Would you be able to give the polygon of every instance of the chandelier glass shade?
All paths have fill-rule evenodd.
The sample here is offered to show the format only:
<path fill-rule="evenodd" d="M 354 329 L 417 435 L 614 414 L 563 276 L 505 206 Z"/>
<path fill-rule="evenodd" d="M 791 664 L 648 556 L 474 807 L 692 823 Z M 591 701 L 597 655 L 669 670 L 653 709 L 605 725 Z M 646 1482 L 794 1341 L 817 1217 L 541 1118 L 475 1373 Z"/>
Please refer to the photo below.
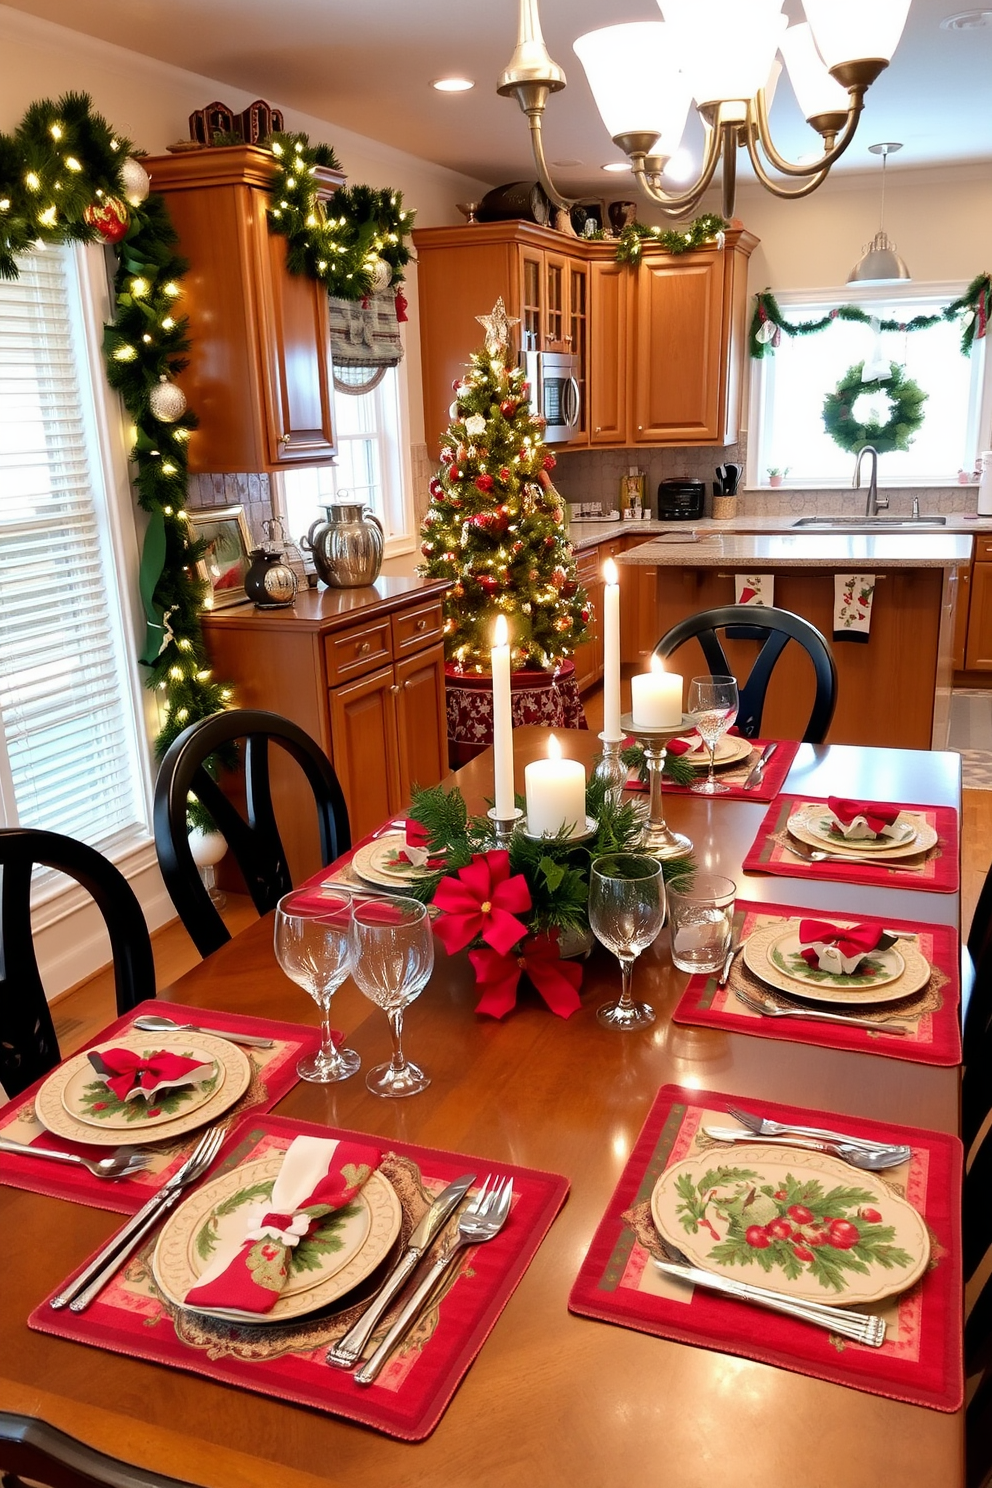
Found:
<path fill-rule="evenodd" d="M 779 0 L 657 0 L 664 20 L 603 27 L 578 38 L 574 45 L 607 130 L 626 155 L 643 194 L 670 217 L 694 211 L 722 163 L 723 213 L 734 216 L 737 149 L 746 149 L 759 182 L 775 196 L 805 196 L 817 188 L 854 138 L 867 89 L 889 62 L 902 33 L 911 0 L 804 0 L 806 23 L 790 27 Z M 548 172 L 543 149 L 542 119 L 550 94 L 565 87 L 565 74 L 548 53 L 541 30 L 537 0 L 519 0 L 518 45 L 498 84 L 499 94 L 516 98 L 529 121 L 534 159 L 543 188 L 560 208 L 575 205 L 555 189 Z M 768 118 L 781 52 L 803 114 L 822 139 L 822 155 L 799 164 L 784 159 L 771 140 Z M 666 162 L 678 149 L 690 102 L 694 102 L 704 125 L 703 161 L 697 180 L 679 194 L 664 190 L 660 178 Z"/>

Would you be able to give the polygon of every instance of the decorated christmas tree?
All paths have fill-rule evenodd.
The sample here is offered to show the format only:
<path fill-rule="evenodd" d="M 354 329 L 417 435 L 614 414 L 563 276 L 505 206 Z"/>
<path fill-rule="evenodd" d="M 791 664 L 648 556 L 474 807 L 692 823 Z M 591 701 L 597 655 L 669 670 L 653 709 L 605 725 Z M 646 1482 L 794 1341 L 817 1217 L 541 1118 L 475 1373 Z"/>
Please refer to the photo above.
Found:
<path fill-rule="evenodd" d="M 577 578 L 572 549 L 566 535 L 564 505 L 550 478 L 556 461 L 542 441 L 543 419 L 531 413 L 524 371 L 514 364 L 509 328 L 513 325 L 500 298 L 490 315 L 477 317 L 485 330 L 485 348 L 475 353 L 462 379 L 455 384 L 450 426 L 442 438 L 441 467 L 430 483 L 431 502 L 421 529 L 424 574 L 450 581 L 444 604 L 446 658 L 465 672 L 489 672 L 495 618 L 502 613 L 508 621 L 513 668 L 547 670 L 569 655 L 585 634 L 591 615 L 588 599 Z"/>

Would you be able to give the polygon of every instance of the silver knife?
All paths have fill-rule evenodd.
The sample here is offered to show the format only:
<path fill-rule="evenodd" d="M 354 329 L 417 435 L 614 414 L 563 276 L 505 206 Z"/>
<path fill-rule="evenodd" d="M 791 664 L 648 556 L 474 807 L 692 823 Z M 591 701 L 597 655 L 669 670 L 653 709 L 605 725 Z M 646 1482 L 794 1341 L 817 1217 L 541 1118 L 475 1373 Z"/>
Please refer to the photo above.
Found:
<path fill-rule="evenodd" d="M 727 984 L 733 962 L 741 946 L 741 935 L 739 931 L 736 935 L 732 934 L 730 944 L 717 983 L 718 989 L 722 990 Z"/>
<path fill-rule="evenodd" d="M 365 1311 L 352 1327 L 326 1354 L 327 1364 L 350 1370 L 359 1360 L 365 1347 L 379 1321 L 407 1280 L 452 1212 L 461 1202 L 477 1177 L 474 1173 L 464 1175 L 446 1187 L 429 1208 L 412 1233 L 405 1252 Z"/>
<path fill-rule="evenodd" d="M 759 759 L 752 768 L 745 781 L 743 787 L 745 791 L 756 788 L 761 782 L 765 765 L 775 752 L 778 744 L 773 742 L 766 745 Z"/>

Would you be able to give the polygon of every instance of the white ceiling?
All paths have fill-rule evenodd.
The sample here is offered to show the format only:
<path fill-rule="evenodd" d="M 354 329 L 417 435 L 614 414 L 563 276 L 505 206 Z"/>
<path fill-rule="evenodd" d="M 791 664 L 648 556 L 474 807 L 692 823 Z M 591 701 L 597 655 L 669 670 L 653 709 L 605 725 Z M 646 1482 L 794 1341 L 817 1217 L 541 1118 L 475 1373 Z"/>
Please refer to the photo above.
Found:
<path fill-rule="evenodd" d="M 525 121 L 515 102 L 495 95 L 495 79 L 508 60 L 515 40 L 516 0 L 206 0 L 5 0 L 15 8 L 186 68 L 348 128 L 493 184 L 533 177 Z M 901 140 L 905 147 L 892 169 L 992 158 L 992 28 L 951 33 L 940 29 L 940 19 L 968 6 L 968 0 L 913 0 L 906 31 L 892 64 L 870 91 L 858 136 L 838 170 L 878 169 L 866 146 L 875 141 Z M 567 72 L 568 89 L 550 100 L 545 129 L 548 160 L 575 162 L 552 171 L 568 194 L 615 192 L 622 178 L 601 173 L 602 163 L 619 157 L 599 118 L 571 43 L 577 35 L 603 24 L 659 17 L 656 0 L 542 0 L 541 13 L 549 51 Z M 816 149 L 817 138 L 806 126 L 783 79 L 771 114 L 777 143 L 792 158 Z M 432 78 L 456 72 L 470 76 L 478 85 L 469 93 L 441 95 L 429 86 Z M 785 10 L 800 19 L 799 0 L 786 0 Z M 690 133 L 685 142 L 698 150 L 698 134 Z"/>

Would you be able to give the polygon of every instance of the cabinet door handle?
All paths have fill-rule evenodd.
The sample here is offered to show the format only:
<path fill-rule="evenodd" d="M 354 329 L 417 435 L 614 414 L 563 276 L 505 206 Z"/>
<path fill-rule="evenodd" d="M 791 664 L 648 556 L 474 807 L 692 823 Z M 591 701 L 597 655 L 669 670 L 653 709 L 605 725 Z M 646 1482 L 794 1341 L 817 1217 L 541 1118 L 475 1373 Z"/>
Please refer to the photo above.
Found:
<path fill-rule="evenodd" d="M 415 628 L 417 632 L 421 632 L 425 630 L 427 626 L 427 620 L 425 617 L 421 617 L 417 622 Z"/>
<path fill-rule="evenodd" d="M 356 653 L 359 655 L 367 655 L 371 650 L 371 641 L 366 640 L 356 645 Z"/>
<path fill-rule="evenodd" d="M 398 694 L 401 690 L 399 684 L 392 684 L 389 689 L 390 693 L 394 695 Z"/>
<path fill-rule="evenodd" d="M 289 433 L 285 433 L 280 437 L 280 441 L 284 446 L 288 446 L 291 442 L 291 436 Z"/>

